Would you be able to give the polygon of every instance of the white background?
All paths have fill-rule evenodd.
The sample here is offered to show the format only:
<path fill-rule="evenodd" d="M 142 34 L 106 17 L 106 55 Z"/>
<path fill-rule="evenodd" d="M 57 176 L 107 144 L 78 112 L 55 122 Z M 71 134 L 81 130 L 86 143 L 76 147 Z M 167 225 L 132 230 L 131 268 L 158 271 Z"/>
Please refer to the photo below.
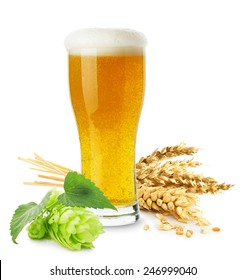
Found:
<path fill-rule="evenodd" d="M 1 148 L 0 239 L 0 258 L 2 262 L 3 280 L 22 279 L 79 279 L 83 277 L 49 276 L 49 270 L 56 265 L 63 269 L 72 266 L 79 268 L 92 267 L 134 268 L 142 270 L 144 266 L 197 266 L 198 276 L 145 276 L 146 279 L 225 279 L 233 278 L 238 280 L 245 279 L 245 208 L 246 185 L 245 172 L 245 143 L 246 43 L 246 1 L 220 1 L 216 0 L 196 1 L 146 1 L 132 0 L 116 1 L 112 0 L 62 1 L 14 1 L 8 0 L 0 3 L 0 92 Z M 153 216 L 143 213 L 139 222 L 131 226 L 106 229 L 106 233 L 100 236 L 95 243 L 95 249 L 76 252 L 68 251 L 49 241 L 37 242 L 29 239 L 25 231 L 20 234 L 17 245 L 12 243 L 9 233 L 9 222 L 16 207 L 20 204 L 40 200 L 48 189 L 22 185 L 22 181 L 29 181 L 35 178 L 34 172 L 28 170 L 28 165 L 17 160 L 17 156 L 30 157 L 36 152 L 48 159 L 79 171 L 80 158 L 77 132 L 69 97 L 67 71 L 67 54 L 63 44 L 65 36 L 71 31 L 83 27 L 124 27 L 142 31 L 148 37 L 146 77 L 146 95 L 140 123 L 137 144 L 137 158 L 148 154 L 158 147 L 177 144 L 182 141 L 203 148 L 198 157 L 206 164 L 201 171 L 219 180 L 236 184 L 233 189 L 222 194 L 202 196 L 199 204 L 213 225 L 221 227 L 221 233 L 202 235 L 196 227 L 193 239 L 176 236 L 174 232 L 165 232 L 157 230 L 157 222 Z M 139 274 L 133 277 L 117 277 L 121 279 L 142 279 Z M 144 231 L 142 227 L 146 223 L 150 224 L 150 231 Z M 82 279 L 107 279 L 102 277 L 85 277 Z"/>

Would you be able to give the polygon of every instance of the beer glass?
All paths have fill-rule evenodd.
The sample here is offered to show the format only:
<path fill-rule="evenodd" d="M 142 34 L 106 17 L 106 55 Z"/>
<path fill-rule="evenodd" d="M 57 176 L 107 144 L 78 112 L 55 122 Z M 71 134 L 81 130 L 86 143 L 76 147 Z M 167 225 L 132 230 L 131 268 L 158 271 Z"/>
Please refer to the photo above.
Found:
<path fill-rule="evenodd" d="M 65 40 L 65 46 L 68 52 L 70 95 L 77 125 L 80 143 L 82 173 L 99 187 L 118 210 L 101 209 L 95 211 L 105 226 L 123 225 L 135 222 L 139 217 L 139 210 L 137 200 L 137 194 L 135 178 L 135 146 L 137 129 L 143 101 L 145 82 L 145 52 L 146 40 L 143 34 L 130 29 L 102 29 L 82 29 L 70 33 Z"/>

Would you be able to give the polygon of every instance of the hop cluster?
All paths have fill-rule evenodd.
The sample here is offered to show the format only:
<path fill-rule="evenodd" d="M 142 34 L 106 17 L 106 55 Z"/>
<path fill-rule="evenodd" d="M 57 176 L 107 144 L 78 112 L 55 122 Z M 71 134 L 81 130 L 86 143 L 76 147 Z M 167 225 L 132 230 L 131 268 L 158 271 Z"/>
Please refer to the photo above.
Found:
<path fill-rule="evenodd" d="M 99 235 L 104 232 L 103 227 L 98 218 L 95 214 L 88 210 L 84 208 L 80 207 L 74 207 L 66 206 L 62 205 L 57 202 L 57 198 L 60 192 L 53 190 L 49 200 L 46 204 L 45 212 L 36 217 L 32 223 L 28 227 L 28 234 L 31 239 L 44 239 L 46 238 L 51 239 L 58 243 L 62 246 L 68 249 L 73 250 L 79 250 L 82 248 L 94 248 L 93 243 Z"/>
<path fill-rule="evenodd" d="M 99 234 L 104 232 L 101 224 L 97 216 L 96 216 L 91 212 L 83 208 L 79 207 L 71 207 L 59 205 L 52 209 L 51 213 L 47 220 L 47 231 L 50 237 L 64 247 L 73 250 L 79 250 L 82 248 L 90 248 L 94 247 L 92 242 L 97 238 Z"/>

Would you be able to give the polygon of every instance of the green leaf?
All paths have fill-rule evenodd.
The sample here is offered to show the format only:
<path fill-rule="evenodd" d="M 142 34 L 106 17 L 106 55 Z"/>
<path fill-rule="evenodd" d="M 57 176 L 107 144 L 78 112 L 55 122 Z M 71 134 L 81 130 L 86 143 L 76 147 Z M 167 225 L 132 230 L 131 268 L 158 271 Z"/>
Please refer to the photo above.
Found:
<path fill-rule="evenodd" d="M 92 182 L 83 175 L 76 172 L 68 172 L 64 180 L 64 188 L 65 192 L 70 191 L 68 190 L 72 189 L 77 186 L 85 183 L 86 185 L 86 181 L 89 181 L 89 183 Z"/>
<path fill-rule="evenodd" d="M 102 209 L 103 208 L 108 208 L 112 209 L 117 210 L 113 204 L 106 198 L 101 190 L 97 187 L 96 187 L 94 183 L 88 179 L 83 175 L 76 172 L 69 172 L 66 176 L 64 182 L 64 187 L 65 193 L 61 194 L 58 198 L 58 202 L 64 205 L 73 207 L 75 206 L 79 207 L 98 208 Z"/>
<path fill-rule="evenodd" d="M 25 226 L 34 220 L 37 216 L 41 214 L 43 210 L 46 206 L 46 204 L 49 200 L 51 194 L 50 190 L 44 197 L 41 202 L 42 203 L 38 204 L 34 202 L 32 202 L 18 206 L 14 213 L 10 223 L 10 229 L 13 242 L 17 244 L 16 240 L 19 234 Z"/>

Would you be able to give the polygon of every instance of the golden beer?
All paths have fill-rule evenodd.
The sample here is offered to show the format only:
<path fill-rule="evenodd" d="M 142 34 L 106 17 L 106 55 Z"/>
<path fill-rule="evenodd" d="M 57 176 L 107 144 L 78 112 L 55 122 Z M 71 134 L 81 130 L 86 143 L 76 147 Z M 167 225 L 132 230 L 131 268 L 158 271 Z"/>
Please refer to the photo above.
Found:
<path fill-rule="evenodd" d="M 92 47 L 82 46 L 74 51 L 70 49 L 69 56 L 69 79 L 71 100 L 77 124 L 80 142 L 81 152 L 82 173 L 99 187 L 113 204 L 120 209 L 124 209 L 124 207 L 135 206 L 134 210 L 135 220 L 138 218 L 138 214 L 135 178 L 135 145 L 138 123 L 143 102 L 144 90 L 145 60 L 143 47 L 138 45 L 124 45 L 116 46 L 112 43 L 107 41 L 107 45 Z M 119 215 L 115 211 L 114 215 Z M 128 214 L 123 211 L 123 215 Z"/>

